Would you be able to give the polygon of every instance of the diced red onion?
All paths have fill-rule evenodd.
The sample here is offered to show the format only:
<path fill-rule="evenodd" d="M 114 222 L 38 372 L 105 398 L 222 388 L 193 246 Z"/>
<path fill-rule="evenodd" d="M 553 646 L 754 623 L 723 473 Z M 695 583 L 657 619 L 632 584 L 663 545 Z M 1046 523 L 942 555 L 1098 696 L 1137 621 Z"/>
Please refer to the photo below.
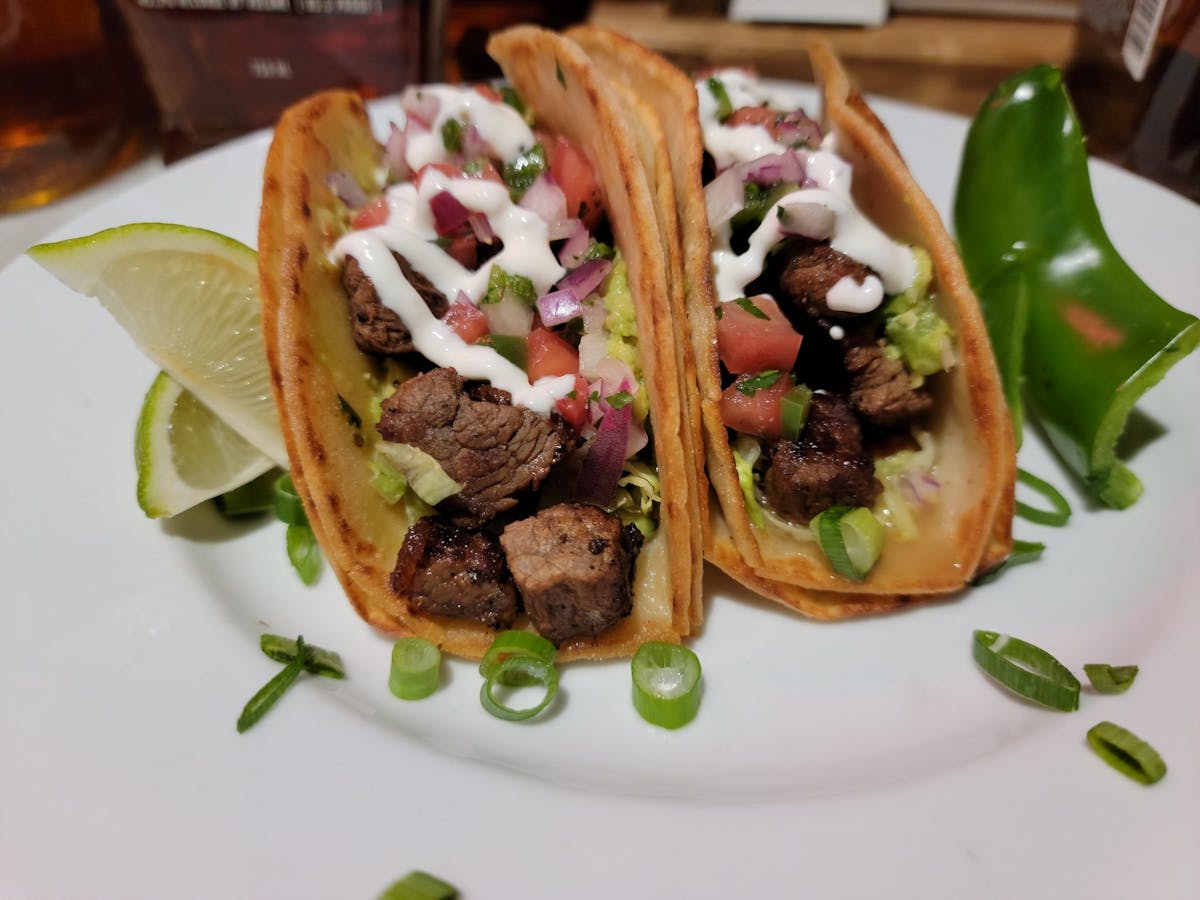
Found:
<path fill-rule="evenodd" d="M 475 124 L 471 123 L 463 130 L 461 141 L 461 153 L 465 160 L 475 160 L 484 159 L 489 156 L 489 146 L 482 136 Z"/>
<path fill-rule="evenodd" d="M 564 323 L 583 315 L 583 307 L 577 295 L 572 290 L 557 290 L 537 298 L 537 307 L 542 323 L 548 327 Z"/>
<path fill-rule="evenodd" d="M 742 182 L 751 182 L 763 185 L 775 184 L 781 181 L 799 183 L 804 180 L 806 173 L 806 160 L 796 151 L 791 150 L 781 153 L 768 154 L 753 161 L 738 164 L 732 168 L 741 170 Z"/>
<path fill-rule="evenodd" d="M 390 176 L 395 180 L 401 181 L 411 178 L 411 170 L 407 163 L 406 157 L 407 145 L 407 134 L 393 122 L 390 125 L 390 133 L 385 145 L 385 156 L 388 164 Z"/>
<path fill-rule="evenodd" d="M 564 267 L 574 268 L 584 261 L 584 257 L 590 245 L 590 235 L 580 219 L 575 218 L 554 225 L 551 230 L 556 234 L 560 233 L 565 242 L 558 252 L 558 260 Z M 552 235 L 551 240 L 557 239 Z"/>
<path fill-rule="evenodd" d="M 799 235 L 816 240 L 824 240 L 832 234 L 836 218 L 833 211 L 821 203 L 809 201 L 793 201 L 780 206 L 779 222 L 781 229 L 785 234 Z"/>
<path fill-rule="evenodd" d="M 824 135 L 820 125 L 806 114 L 801 108 L 787 114 L 775 125 L 778 136 L 787 143 L 793 145 L 800 141 L 810 147 L 818 147 L 822 143 Z"/>
<path fill-rule="evenodd" d="M 472 212 L 448 191 L 440 191 L 430 199 L 430 209 L 433 215 L 435 228 L 439 236 L 445 236 L 455 232 L 470 220 Z"/>
<path fill-rule="evenodd" d="M 519 206 L 535 213 L 547 223 L 557 223 L 567 218 L 566 198 L 562 190 L 543 173 L 527 189 L 519 202 Z"/>
<path fill-rule="evenodd" d="M 574 269 L 558 282 L 558 289 L 563 290 L 568 290 L 574 293 L 577 298 L 584 299 L 596 291 L 612 269 L 612 262 L 605 259 L 595 259 L 586 262 Z"/>
<path fill-rule="evenodd" d="M 590 379 L 601 377 L 598 370 L 603 360 L 607 358 L 607 339 L 604 333 L 603 327 L 606 316 L 606 311 L 603 304 L 597 300 L 590 303 L 583 303 L 584 333 L 580 339 L 579 346 L 580 374 Z"/>
<path fill-rule="evenodd" d="M 728 221 L 745 207 L 744 184 L 736 166 L 725 170 L 704 188 L 709 228 L 716 228 Z"/>
<path fill-rule="evenodd" d="M 359 209 L 369 202 L 368 196 L 355 179 L 348 173 L 344 171 L 335 171 L 328 174 L 327 179 L 327 185 L 350 210 Z"/>
<path fill-rule="evenodd" d="M 427 130 L 431 128 L 438 115 L 440 108 L 440 100 L 433 93 L 416 88 L 410 87 L 403 94 L 401 100 L 401 106 L 409 120 L 414 120 L 422 125 Z"/>
<path fill-rule="evenodd" d="M 496 235 L 487 218 L 483 213 L 477 212 L 473 212 L 468 216 L 468 221 L 478 241 L 482 243 L 490 245 L 494 243 L 496 239 Z"/>
<path fill-rule="evenodd" d="M 611 502 L 624 466 L 626 450 L 632 418 L 632 405 L 627 405 L 619 409 L 609 411 L 599 425 L 582 465 L 575 489 L 575 499 L 582 502 L 606 505 Z"/>
<path fill-rule="evenodd" d="M 934 500 L 941 487 L 940 482 L 928 472 L 907 473 L 901 480 L 903 494 L 908 501 L 918 508 L 924 507 Z"/>

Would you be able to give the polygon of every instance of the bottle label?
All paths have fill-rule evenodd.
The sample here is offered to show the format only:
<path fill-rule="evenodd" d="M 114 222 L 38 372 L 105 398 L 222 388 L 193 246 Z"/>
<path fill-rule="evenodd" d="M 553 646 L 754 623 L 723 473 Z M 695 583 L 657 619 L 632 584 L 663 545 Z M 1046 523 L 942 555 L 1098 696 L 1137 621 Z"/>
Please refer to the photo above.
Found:
<path fill-rule="evenodd" d="M 1139 83 L 1143 80 L 1149 67 L 1168 0 L 1136 0 L 1129 21 L 1122 46 L 1122 58 L 1133 79 Z"/>

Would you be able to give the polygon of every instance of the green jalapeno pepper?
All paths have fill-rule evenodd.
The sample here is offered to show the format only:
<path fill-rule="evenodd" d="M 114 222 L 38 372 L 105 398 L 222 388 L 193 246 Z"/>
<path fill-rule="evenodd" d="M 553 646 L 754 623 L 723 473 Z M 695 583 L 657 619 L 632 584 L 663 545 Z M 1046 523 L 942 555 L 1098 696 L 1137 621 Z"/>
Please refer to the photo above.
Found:
<path fill-rule="evenodd" d="M 1200 321 L 1159 298 L 1127 265 L 1108 239 L 1093 198 L 1081 130 L 1058 69 L 1041 64 L 1011 77 L 992 92 L 973 121 L 964 151 L 955 200 L 955 226 L 968 276 L 980 300 L 1018 437 L 1022 426 L 1022 396 L 1066 466 L 1079 476 L 1095 498 L 1117 509 L 1129 506 L 1141 495 L 1141 482 L 1116 456 L 1115 447 L 1136 400 L 1200 342 Z"/>

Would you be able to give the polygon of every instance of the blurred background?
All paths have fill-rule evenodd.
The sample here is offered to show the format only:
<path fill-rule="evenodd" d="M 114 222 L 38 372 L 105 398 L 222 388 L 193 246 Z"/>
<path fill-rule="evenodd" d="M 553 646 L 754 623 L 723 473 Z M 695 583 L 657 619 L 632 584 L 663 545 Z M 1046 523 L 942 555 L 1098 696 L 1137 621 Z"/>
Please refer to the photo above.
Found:
<path fill-rule="evenodd" d="M 411 82 L 481 80 L 498 74 L 483 50 L 489 33 L 510 24 L 529 20 L 556 28 L 586 20 L 621 31 L 690 69 L 729 64 L 752 66 L 768 77 L 810 80 L 805 44 L 814 35 L 830 39 L 863 91 L 970 116 L 998 81 L 1027 66 L 1046 61 L 1063 68 L 1094 152 L 1200 200 L 1200 0 L 592 0 L 0 0 L 0 215 L 50 202 L 147 158 L 167 164 L 241 134 L 271 125 L 285 105 L 322 87 L 350 87 L 369 98 L 394 93 Z"/>

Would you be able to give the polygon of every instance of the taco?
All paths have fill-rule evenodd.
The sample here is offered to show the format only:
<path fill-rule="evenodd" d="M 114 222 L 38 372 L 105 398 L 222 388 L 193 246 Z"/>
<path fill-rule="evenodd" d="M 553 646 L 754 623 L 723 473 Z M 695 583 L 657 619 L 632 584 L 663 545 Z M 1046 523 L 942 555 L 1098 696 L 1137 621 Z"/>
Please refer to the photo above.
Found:
<path fill-rule="evenodd" d="M 714 71 L 695 81 L 662 58 L 613 32 L 585 26 L 568 32 L 608 76 L 646 97 L 672 141 L 670 157 L 683 255 L 687 316 L 678 320 L 680 337 L 693 347 L 692 387 L 700 397 L 708 478 L 715 498 L 705 524 L 706 557 L 752 589 L 816 617 L 835 618 L 879 611 L 958 590 L 1009 554 L 1016 452 L 981 314 L 951 241 L 932 205 L 916 185 L 889 134 L 853 87 L 830 47 L 820 42 L 810 50 L 824 108 L 816 119 L 742 69 Z"/>
<path fill-rule="evenodd" d="M 644 640 L 681 640 L 699 624 L 700 522 L 690 515 L 698 482 L 679 407 L 680 381 L 666 300 L 668 279 L 650 189 L 611 90 L 576 46 L 542 29 L 523 27 L 494 36 L 488 48 L 509 79 L 505 87 L 435 85 L 409 89 L 400 100 L 405 115 L 382 144 L 375 139 L 363 103 L 351 93 L 324 92 L 286 111 L 276 131 L 266 165 L 259 239 L 265 337 L 274 390 L 295 483 L 316 536 L 356 611 L 371 624 L 389 633 L 422 635 L 452 654 L 478 658 L 500 628 L 530 628 L 556 642 L 563 659 L 630 655 Z"/>

